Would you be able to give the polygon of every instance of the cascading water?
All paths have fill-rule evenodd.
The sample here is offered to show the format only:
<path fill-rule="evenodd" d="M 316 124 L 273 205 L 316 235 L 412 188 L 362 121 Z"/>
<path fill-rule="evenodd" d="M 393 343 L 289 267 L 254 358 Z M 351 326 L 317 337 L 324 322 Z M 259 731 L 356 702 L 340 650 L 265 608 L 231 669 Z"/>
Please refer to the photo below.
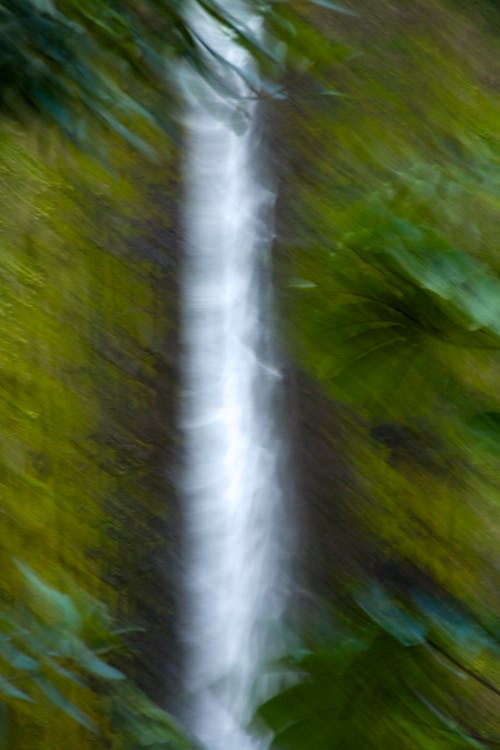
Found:
<path fill-rule="evenodd" d="M 265 746 L 265 739 L 250 735 L 244 727 L 264 689 L 258 664 L 274 650 L 272 632 L 283 610 L 283 494 L 278 481 L 281 447 L 273 406 L 280 377 L 272 351 L 269 254 L 272 237 L 274 193 L 270 185 L 265 184 L 254 94 L 236 74 L 230 84 L 238 90 L 234 97 L 190 74 L 186 86 L 188 105 L 185 168 L 184 227 L 187 248 L 183 282 L 184 390 L 183 430 L 186 457 L 183 476 L 185 573 L 182 636 L 186 647 L 184 717 L 188 729 L 210 750 L 254 750 Z M 201 37 L 229 64 L 213 71 L 219 76 L 230 76 L 231 65 L 252 74 L 251 57 L 214 21 L 198 8 L 190 18 Z M 233 2 L 230 10 L 258 33 L 259 20 Z"/>

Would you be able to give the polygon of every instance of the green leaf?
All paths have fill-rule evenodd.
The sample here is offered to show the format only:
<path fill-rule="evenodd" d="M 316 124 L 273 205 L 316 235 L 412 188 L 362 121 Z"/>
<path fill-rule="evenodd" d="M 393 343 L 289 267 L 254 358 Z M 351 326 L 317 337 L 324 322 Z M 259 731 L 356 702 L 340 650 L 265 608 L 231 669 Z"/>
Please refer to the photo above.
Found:
<path fill-rule="evenodd" d="M 314 4 L 328 9 L 335 12 L 352 16 L 357 16 L 358 14 L 354 11 L 350 9 L 333 2 L 329 0 L 309 0 Z"/>
<path fill-rule="evenodd" d="M 4 677 L 0 674 L 0 693 L 2 693 L 6 696 L 10 698 L 18 699 L 27 702 L 33 702 L 33 699 L 27 694 L 23 691 L 18 688 L 9 681 Z"/>
<path fill-rule="evenodd" d="M 360 607 L 383 629 L 405 646 L 412 646 L 426 642 L 427 626 L 391 600 L 382 587 L 374 583 L 366 590 L 356 596 L 356 600 Z"/>
<path fill-rule="evenodd" d="M 46 698 L 56 707 L 64 712 L 80 724 L 93 732 L 97 731 L 95 726 L 88 716 L 67 699 L 51 682 L 40 676 L 34 676 L 33 681 Z"/>
<path fill-rule="evenodd" d="M 316 289 L 317 285 L 313 282 L 302 278 L 292 278 L 287 285 L 291 288 L 302 290 Z"/>
<path fill-rule="evenodd" d="M 30 600 L 31 607 L 42 620 L 51 624 L 57 624 L 77 634 L 80 630 L 82 625 L 82 619 L 71 598 L 67 595 L 49 586 L 41 579 L 26 565 L 18 561 L 17 566 L 21 572 L 28 586 L 31 595 Z"/>
<path fill-rule="evenodd" d="M 88 672 L 105 680 L 121 680 L 125 679 L 124 674 L 115 668 L 111 666 L 98 657 L 89 649 L 84 647 L 75 654 L 75 659 L 80 666 Z"/>
<path fill-rule="evenodd" d="M 76 674 L 70 670 L 63 666 L 54 658 L 48 657 L 50 656 L 45 656 L 44 663 L 45 665 L 61 676 L 68 679 L 73 682 L 83 687 L 85 686 L 84 681 Z"/>
<path fill-rule="evenodd" d="M 413 593 L 413 599 L 420 612 L 424 615 L 432 628 L 434 638 L 437 637 L 453 650 L 459 653 L 464 659 L 473 659 L 486 650 L 493 652 L 498 652 L 498 642 L 471 616 L 452 605 L 432 598 L 421 592 Z"/>
<path fill-rule="evenodd" d="M 36 671 L 39 667 L 39 663 L 34 659 L 20 650 L 10 642 L 10 639 L 4 638 L 0 638 L 0 657 L 15 669 L 23 671 Z"/>
<path fill-rule="evenodd" d="M 153 703 L 137 688 L 129 682 L 122 682 L 113 684 L 112 693 L 113 717 L 115 725 L 120 728 L 130 744 L 126 744 L 126 748 L 132 750 L 150 746 L 174 750 L 201 750 L 199 745 L 188 737 L 186 733 L 172 717 Z"/>

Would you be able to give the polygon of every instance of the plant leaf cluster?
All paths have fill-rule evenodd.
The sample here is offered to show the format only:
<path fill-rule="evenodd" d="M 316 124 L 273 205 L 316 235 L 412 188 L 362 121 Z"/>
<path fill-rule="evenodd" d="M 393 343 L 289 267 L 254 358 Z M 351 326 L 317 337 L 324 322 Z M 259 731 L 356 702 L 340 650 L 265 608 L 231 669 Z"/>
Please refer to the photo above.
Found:
<path fill-rule="evenodd" d="M 101 733 L 102 720 L 98 722 L 79 706 L 79 702 L 88 702 L 88 694 L 93 692 L 97 715 L 105 714 L 112 733 L 113 748 L 117 750 L 138 750 L 146 747 L 152 750 L 193 750 L 193 745 L 173 718 L 157 707 L 119 670 L 108 662 L 106 655 L 119 647 L 121 630 L 115 626 L 106 607 L 81 590 L 73 587 L 71 594 L 51 586 L 20 561 L 18 567 L 27 593 L 22 607 L 2 607 L 0 613 L 0 730 L 8 739 L 9 710 L 20 705 L 49 704 L 91 732 Z"/>
<path fill-rule="evenodd" d="M 289 32 L 282 44 L 298 46 L 297 19 L 279 3 L 261 2 L 254 4 L 251 12 L 261 14 L 273 32 L 263 41 L 225 5 L 213 0 L 193 0 L 192 4 L 179 0 L 117 0 L 111 3 L 93 0 L 5 0 L 0 5 L 0 110 L 4 115 L 27 123 L 35 116 L 55 126 L 80 146 L 91 149 L 96 126 L 116 133 L 147 156 L 155 155 L 149 140 L 155 131 L 166 130 L 170 135 L 175 134 L 176 109 L 176 77 L 180 66 L 189 66 L 216 85 L 223 85 L 227 68 L 241 76 L 245 74 L 220 57 L 193 22 L 193 9 L 210 16 L 243 47 L 249 50 L 267 73 L 280 70 L 283 60 L 273 50 L 279 40 L 271 34 Z M 279 90 L 267 84 L 265 75 L 248 81 L 251 87 L 272 94 Z M 334 11 L 341 11 L 340 5 L 321 3 Z"/>
<path fill-rule="evenodd" d="M 481 722 L 471 709 L 470 699 L 480 695 L 485 704 L 490 694 L 495 698 L 500 689 L 495 679 L 500 654 L 498 636 L 493 628 L 483 626 L 472 615 L 456 605 L 416 590 L 404 599 L 390 594 L 377 583 L 365 586 L 350 605 L 336 614 L 336 619 L 329 632 L 289 654 L 281 666 L 287 673 L 287 685 L 259 708 L 258 716 L 274 732 L 273 749 L 288 750 L 351 748 L 414 750 L 447 750 L 453 748 L 485 748 L 496 743 L 485 721 Z"/>
<path fill-rule="evenodd" d="M 26 606 L 14 609 L 4 608 L 0 615 L 0 694 L 5 702 L 18 701 L 33 703 L 43 698 L 87 728 L 96 731 L 93 722 L 81 709 L 67 698 L 68 690 L 74 686 L 85 689 L 91 679 L 107 681 L 116 681 L 125 679 L 122 673 L 103 659 L 102 655 L 118 642 L 118 634 L 114 630 L 106 609 L 88 598 L 82 600 L 79 607 L 70 595 L 51 587 L 23 563 L 17 563 L 27 592 Z"/>
<path fill-rule="evenodd" d="M 463 375 L 460 371 L 461 356 L 476 357 L 478 369 L 498 359 L 500 348 L 500 276 L 492 260 L 461 245 L 459 231 L 462 218 L 450 220 L 436 213 L 447 208 L 445 192 L 454 192 L 455 204 L 479 190 L 496 206 L 498 185 L 484 174 L 473 179 L 434 168 L 432 176 L 424 164 L 409 171 L 396 174 L 381 187 L 354 202 L 339 217 L 336 239 L 327 250 L 310 250 L 322 256 L 321 276 L 295 279 L 290 286 L 303 296 L 300 305 L 313 311 L 303 313 L 308 335 L 304 342 L 311 341 L 321 352 L 314 357 L 317 375 L 342 397 L 363 406 L 373 416 L 390 413 L 415 415 L 429 409 L 429 401 L 440 395 L 459 406 L 463 398 Z"/>

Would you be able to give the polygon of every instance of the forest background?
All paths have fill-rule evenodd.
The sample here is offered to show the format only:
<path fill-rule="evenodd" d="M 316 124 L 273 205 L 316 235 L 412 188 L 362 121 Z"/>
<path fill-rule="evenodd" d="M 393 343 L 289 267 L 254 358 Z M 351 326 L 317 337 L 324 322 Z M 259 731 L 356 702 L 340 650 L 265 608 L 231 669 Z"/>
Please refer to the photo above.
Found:
<path fill-rule="evenodd" d="M 500 323 L 499 230 L 500 11 L 494 1 L 422 0 L 325 2 L 257 3 L 266 20 L 269 41 L 263 46 L 239 25 L 224 6 L 199 0 L 259 61 L 262 79 L 255 82 L 278 182 L 277 235 L 273 255 L 277 315 L 286 370 L 287 423 L 296 474 L 293 504 L 300 540 L 290 655 L 273 668 L 295 678 L 259 710 L 255 720 L 273 729 L 276 749 L 384 748 L 433 750 L 499 746 L 498 573 L 500 403 L 498 393 Z M 207 77 L 210 53 L 186 20 L 183 3 L 156 0 L 109 3 L 13 0 L 0 4 L 0 194 L 3 205 L 0 220 L 0 481 L 1 485 L 0 746 L 17 750 L 187 748 L 192 744 L 170 716 L 180 682 L 175 618 L 180 526 L 176 478 L 181 452 L 178 432 L 179 366 L 179 277 L 183 247 L 177 221 L 182 193 L 182 104 L 177 83 L 179 66 L 192 65 Z"/>

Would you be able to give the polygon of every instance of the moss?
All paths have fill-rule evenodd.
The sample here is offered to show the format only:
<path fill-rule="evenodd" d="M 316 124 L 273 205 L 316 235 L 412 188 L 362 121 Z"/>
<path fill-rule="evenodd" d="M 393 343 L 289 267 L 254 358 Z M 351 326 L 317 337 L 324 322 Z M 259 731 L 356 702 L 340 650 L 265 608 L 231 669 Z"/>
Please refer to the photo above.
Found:
<path fill-rule="evenodd" d="M 163 415 L 158 408 L 159 391 L 172 392 L 175 386 L 159 365 L 168 331 L 175 330 L 174 300 L 163 299 L 164 266 L 132 250 L 139 231 L 144 235 L 168 224 L 168 215 L 162 216 L 149 186 L 164 183 L 157 195 L 168 192 L 167 158 L 160 166 L 142 165 L 124 146 L 108 141 L 108 169 L 69 148 L 63 153 L 56 140 L 50 156 L 42 157 L 35 136 L 3 127 L 0 133 L 0 196 L 2 203 L 0 231 L 0 481 L 2 496 L 2 541 L 3 597 L 15 598 L 19 582 L 9 574 L 11 556 L 20 557 L 55 584 L 66 571 L 89 592 L 111 604 L 129 624 L 140 620 L 139 591 L 146 591 L 137 568 L 151 564 L 164 542 L 161 532 L 166 513 L 163 465 L 168 425 L 157 426 Z M 36 749 L 101 747 L 103 742 L 57 712 L 48 711 L 41 700 L 39 707 L 18 708 L 11 722 L 12 746 Z M 95 694 L 74 695 L 76 702 L 100 723 Z M 151 589 L 158 586 L 160 570 L 150 569 L 149 608 L 160 607 Z M 147 654 L 139 656 L 133 668 L 135 678 L 145 674 Z M 171 248 L 157 241 L 156 257 L 166 258 Z M 131 568 L 123 571 L 126 555 Z"/>
<path fill-rule="evenodd" d="M 343 411 L 347 405 L 351 414 L 343 431 L 342 457 L 357 480 L 356 499 L 350 497 L 359 532 L 371 536 L 379 559 L 410 562 L 446 590 L 486 611 L 499 607 L 493 581 L 498 519 L 498 489 L 492 475 L 500 468 L 490 450 L 489 457 L 467 431 L 466 420 L 477 412 L 497 411 L 500 364 L 497 333 L 466 318 L 466 294 L 442 296 L 443 283 L 422 281 L 435 252 L 437 275 L 441 256 L 469 264 L 468 283 L 480 276 L 486 280 L 475 300 L 485 308 L 496 303 L 499 263 L 497 247 L 499 196 L 498 170 L 500 106 L 498 65 L 492 62 L 495 37 L 478 10 L 460 8 L 438 0 L 376 4 L 354 0 L 348 5 L 358 11 L 358 18 L 338 17 L 330 33 L 352 49 L 352 55 L 330 67 L 327 83 L 343 95 L 337 98 L 308 96 L 306 75 L 291 82 L 291 102 L 280 105 L 282 154 L 289 164 L 281 200 L 280 289 L 285 331 L 298 365 L 313 376 L 331 400 L 331 411 Z M 390 425 L 400 448 L 392 448 L 372 438 L 381 425 Z M 329 502 L 339 504 L 338 488 L 332 483 Z M 402 262 L 412 256 L 412 272 Z"/>

